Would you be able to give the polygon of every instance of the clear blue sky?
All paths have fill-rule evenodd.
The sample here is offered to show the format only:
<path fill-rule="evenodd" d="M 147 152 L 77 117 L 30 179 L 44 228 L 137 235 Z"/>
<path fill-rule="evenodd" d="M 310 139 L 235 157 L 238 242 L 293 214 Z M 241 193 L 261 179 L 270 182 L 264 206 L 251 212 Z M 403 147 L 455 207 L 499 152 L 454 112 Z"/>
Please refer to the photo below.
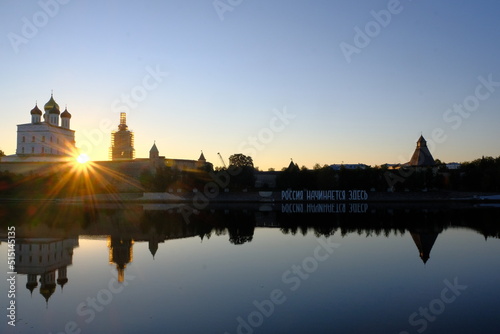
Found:
<path fill-rule="evenodd" d="M 106 160 L 110 143 L 109 127 L 99 125 L 111 121 L 115 128 L 119 123 L 119 110 L 128 109 L 128 125 L 135 133 L 136 157 L 146 157 L 155 139 L 161 155 L 173 158 L 197 159 L 202 149 L 209 161 L 219 166 L 218 151 L 227 159 L 233 153 L 252 153 L 256 167 L 282 169 L 292 158 L 300 165 L 362 162 L 371 165 L 409 161 L 420 133 L 429 141 L 439 141 L 432 150 L 434 157 L 446 162 L 471 160 L 483 156 L 499 156 L 500 130 L 500 69 L 500 4 L 496 1 L 454 1 L 406 0 L 402 1 L 300 0 L 220 0 L 216 9 L 212 0 L 126 1 L 90 0 L 51 0 L 31 1 L 3 0 L 0 4 L 0 90 L 2 98 L 0 149 L 11 155 L 15 151 L 16 125 L 30 122 L 30 111 L 37 101 L 42 108 L 53 89 L 55 99 L 63 109 L 66 104 L 73 117 L 71 126 L 76 132 L 77 145 L 87 151 L 93 160 Z M 276 110 L 296 116 L 285 124 L 274 119 Z M 466 103 L 471 111 L 453 112 L 453 105 Z M 121 96 L 132 94 L 132 107 L 126 107 Z M 156 69 L 169 75 L 160 74 L 157 81 L 147 75 Z M 478 77 L 495 82 L 486 87 Z M 48 15 L 39 3 L 49 3 Z M 260 136 L 254 144 L 247 138 Z M 379 13 L 379 24 L 371 11 Z M 346 57 L 347 50 L 357 50 Z M 368 35 L 359 37 L 359 30 Z M 39 31 L 29 30 L 31 24 Z"/>

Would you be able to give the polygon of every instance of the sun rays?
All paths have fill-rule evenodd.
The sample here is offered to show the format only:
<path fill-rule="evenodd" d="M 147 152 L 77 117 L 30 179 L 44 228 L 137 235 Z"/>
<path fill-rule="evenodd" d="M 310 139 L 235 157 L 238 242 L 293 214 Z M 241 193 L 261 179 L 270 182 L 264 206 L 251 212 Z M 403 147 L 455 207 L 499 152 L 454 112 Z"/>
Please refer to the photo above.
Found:
<path fill-rule="evenodd" d="M 34 199 L 72 201 L 90 203 L 95 202 L 97 198 L 113 201 L 120 198 L 119 194 L 125 188 L 132 192 L 142 191 L 143 189 L 139 181 L 128 175 L 124 174 L 120 171 L 110 168 L 99 162 L 90 161 L 89 157 L 83 153 L 65 162 L 54 163 L 34 173 L 25 176 L 17 181 L 16 186 L 24 193 Z"/>

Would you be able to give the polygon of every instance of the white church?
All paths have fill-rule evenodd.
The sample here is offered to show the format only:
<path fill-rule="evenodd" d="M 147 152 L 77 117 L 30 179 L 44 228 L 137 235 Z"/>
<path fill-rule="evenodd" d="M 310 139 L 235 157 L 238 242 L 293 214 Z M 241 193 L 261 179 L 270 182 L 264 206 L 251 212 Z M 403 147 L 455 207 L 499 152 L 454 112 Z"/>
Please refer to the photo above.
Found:
<path fill-rule="evenodd" d="M 44 106 L 44 113 L 39 109 L 37 105 L 31 110 L 31 123 L 17 125 L 17 145 L 16 154 L 3 157 L 1 162 L 27 162 L 68 161 L 74 159 L 76 154 L 75 139 L 75 131 L 70 129 L 70 123 L 71 115 L 66 108 L 61 114 L 59 106 L 51 94 L 50 100 Z"/>

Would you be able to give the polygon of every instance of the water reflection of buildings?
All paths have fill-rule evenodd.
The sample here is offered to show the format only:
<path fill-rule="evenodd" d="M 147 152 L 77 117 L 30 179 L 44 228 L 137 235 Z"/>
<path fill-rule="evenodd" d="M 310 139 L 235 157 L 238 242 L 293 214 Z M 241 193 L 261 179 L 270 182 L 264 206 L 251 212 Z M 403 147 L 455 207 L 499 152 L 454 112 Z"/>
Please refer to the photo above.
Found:
<path fill-rule="evenodd" d="M 154 260 L 155 256 L 159 247 L 159 243 L 164 243 L 167 238 L 159 233 L 149 233 L 146 235 L 135 233 L 133 234 L 123 235 L 119 236 L 115 235 L 111 235 L 107 237 L 107 244 L 109 251 L 108 256 L 109 264 L 116 264 L 117 276 L 118 282 L 124 282 L 125 270 L 129 263 L 133 262 L 133 247 L 136 242 L 142 242 L 147 241 L 149 250 Z"/>
<path fill-rule="evenodd" d="M 430 253 L 435 242 L 438 236 L 442 232 L 442 228 L 438 231 L 409 230 L 413 240 L 419 251 L 420 258 L 421 258 L 424 264 L 428 261 L 430 257 Z"/>
<path fill-rule="evenodd" d="M 49 299 L 55 291 L 57 285 L 62 287 L 68 282 L 67 273 L 67 267 L 72 264 L 73 249 L 78 247 L 78 239 L 74 238 L 68 239 L 40 238 L 30 238 L 28 239 L 18 239 L 16 243 L 16 270 L 18 274 L 27 274 L 27 280 L 26 288 L 32 293 L 38 285 L 38 276 L 40 276 L 39 280 L 40 284 L 40 293 L 45 299 L 47 303 Z M 57 272 L 57 280 L 56 277 L 56 270 Z"/>
<path fill-rule="evenodd" d="M 127 264 L 133 262 L 133 248 L 134 240 L 130 237 L 125 238 L 121 237 L 108 236 L 107 243 L 109 250 L 109 264 L 116 264 L 117 274 L 119 283 L 124 281 L 124 272 Z"/>
<path fill-rule="evenodd" d="M 402 235 L 408 232 L 412 239 L 406 239 L 415 245 L 424 264 L 429 261 L 431 251 L 437 240 L 438 235 L 447 229 L 457 227 L 471 229 L 486 237 L 500 238 L 500 230 L 497 223 L 497 211 L 485 212 L 478 223 L 476 210 L 455 210 L 439 209 L 423 211 L 419 208 L 409 209 L 405 206 L 401 208 L 389 208 L 370 204 L 371 208 L 355 214 L 309 213 L 299 213 L 281 212 L 269 204 L 245 208 L 225 206 L 211 208 L 189 216 L 189 222 L 186 221 L 182 211 L 178 207 L 165 206 L 166 209 L 155 207 L 130 206 L 120 207 L 107 206 L 101 209 L 94 209 L 88 220 L 81 224 L 71 226 L 72 235 L 107 236 L 108 259 L 116 268 L 119 281 L 124 281 L 126 267 L 134 261 L 133 244 L 147 242 L 153 259 L 163 252 L 160 244 L 170 240 L 198 237 L 203 241 L 214 235 L 219 236 L 226 235 L 231 244 L 240 245 L 252 242 L 256 228 L 278 228 L 282 233 L 291 235 L 313 233 L 319 237 L 337 235 L 344 237 L 350 234 L 383 235 Z M 64 239 L 68 231 L 63 228 L 46 230 L 46 227 L 24 229 L 20 224 L 18 234 L 26 237 L 18 239 L 16 247 L 17 272 L 28 275 L 27 288 L 31 291 L 38 287 L 47 301 L 54 292 L 58 283 L 61 287 L 68 282 L 66 267 L 71 264 L 71 257 L 74 248 L 78 246 L 78 239 Z M 60 235 L 62 238 L 38 238 L 41 235 Z"/>

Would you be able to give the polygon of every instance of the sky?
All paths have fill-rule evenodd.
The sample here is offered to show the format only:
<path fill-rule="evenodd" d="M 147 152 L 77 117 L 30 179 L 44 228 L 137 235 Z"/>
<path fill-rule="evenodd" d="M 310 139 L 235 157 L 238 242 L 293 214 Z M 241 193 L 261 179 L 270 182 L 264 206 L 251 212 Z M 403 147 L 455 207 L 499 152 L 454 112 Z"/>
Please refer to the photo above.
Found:
<path fill-rule="evenodd" d="M 500 156 L 500 122 L 500 26 L 498 1 L 365 0 L 171 0 L 167 1 L 89 0 L 1 0 L 0 5 L 0 94 L 2 101 L 0 128 L 0 150 L 14 155 L 16 147 L 16 125 L 30 122 L 30 111 L 37 103 L 41 109 L 52 93 L 62 110 L 66 106 L 72 115 L 71 126 L 76 132 L 76 145 L 93 160 L 107 160 L 111 133 L 119 125 L 119 112 L 127 112 L 128 127 L 135 132 L 136 158 L 147 158 L 153 142 L 167 158 L 197 159 L 202 150 L 208 161 L 220 166 L 219 151 L 227 164 L 230 154 L 241 153 L 251 156 L 261 170 L 286 167 L 290 161 L 312 168 L 314 164 L 363 163 L 373 165 L 408 162 L 421 134 L 425 137 L 435 158 L 445 162 L 471 161 L 482 156 Z"/>

